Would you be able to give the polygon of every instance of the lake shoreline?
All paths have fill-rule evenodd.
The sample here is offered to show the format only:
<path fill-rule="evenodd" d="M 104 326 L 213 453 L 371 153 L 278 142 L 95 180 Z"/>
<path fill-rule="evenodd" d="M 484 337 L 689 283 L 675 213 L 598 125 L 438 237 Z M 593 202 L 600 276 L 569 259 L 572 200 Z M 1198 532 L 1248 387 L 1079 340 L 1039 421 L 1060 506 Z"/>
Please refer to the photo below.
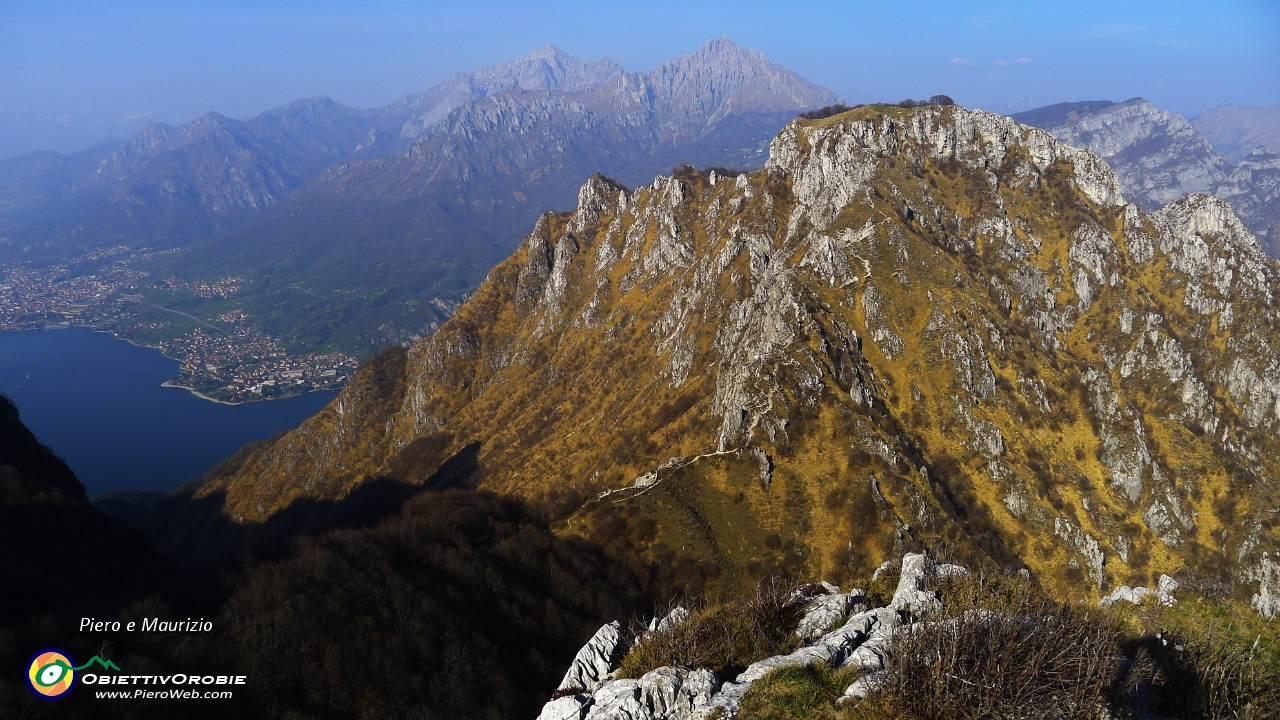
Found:
<path fill-rule="evenodd" d="M 175 379 L 169 379 L 162 383 L 161 387 L 168 388 L 185 389 L 200 399 L 226 406 L 240 406 L 252 403 L 282 400 L 303 396 L 317 392 L 323 392 L 336 390 L 341 391 L 342 387 L 334 388 L 313 388 L 307 392 L 279 397 L 260 397 L 254 400 L 242 401 L 226 401 L 217 399 L 204 394 L 194 388 L 180 383 Z M 74 328 L 81 328 L 108 335 L 137 347 L 157 351 L 165 358 L 180 363 L 180 359 L 172 357 L 159 347 L 142 343 L 108 330 L 101 329 L 88 325 L 42 328 L 64 330 Z"/>
<path fill-rule="evenodd" d="M 16 332 L 45 332 L 52 331 L 85 330 L 106 335 L 139 348 L 156 351 L 164 358 L 179 363 L 180 359 L 169 355 L 160 345 L 149 344 L 109 330 L 85 324 L 78 325 L 48 325 L 38 328 L 1 330 L 0 334 Z M 184 389 L 200 399 L 226 406 L 239 406 L 262 402 L 285 400 L 303 396 L 318 392 L 341 391 L 345 385 L 334 388 L 313 388 L 303 393 L 274 397 L 263 397 L 242 401 L 226 401 L 211 397 L 190 386 L 182 384 L 174 377 L 161 383 L 161 387 L 167 388 Z"/>
<path fill-rule="evenodd" d="M 233 406 L 238 406 L 246 404 L 239 402 L 223 401 L 206 395 L 191 387 L 179 383 L 172 379 L 162 382 L 161 387 L 167 388 L 184 389 L 199 398 L 205 400 L 222 405 Z M 264 398 L 263 401 L 274 399 L 277 398 Z M 282 400 L 288 398 L 278 398 Z M 290 397 L 299 397 L 297 396 L 287 396 Z"/>
<path fill-rule="evenodd" d="M 275 402 L 247 402 L 238 404 L 210 398 L 183 386 L 176 378 L 179 363 L 151 348 L 94 328 L 68 327 L 59 332 L 29 330 L 0 333 L 0 390 L 19 408 L 24 423 L 74 470 L 90 497 L 115 487 L 167 492 L 202 474 L 246 445 L 296 427 L 328 405 L 337 392 L 316 391 Z M 172 392 L 176 385 L 188 392 Z"/>

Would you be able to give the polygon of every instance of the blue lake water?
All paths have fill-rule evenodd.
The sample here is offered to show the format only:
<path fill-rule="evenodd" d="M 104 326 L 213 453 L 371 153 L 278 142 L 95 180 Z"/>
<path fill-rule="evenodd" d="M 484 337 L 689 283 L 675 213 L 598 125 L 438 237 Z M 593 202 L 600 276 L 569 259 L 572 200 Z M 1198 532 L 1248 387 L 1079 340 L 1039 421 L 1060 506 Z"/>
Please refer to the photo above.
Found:
<path fill-rule="evenodd" d="M 336 392 L 318 392 L 294 398 L 230 406 L 199 399 L 185 389 L 160 387 L 163 382 L 177 375 L 178 363 L 163 356 L 159 351 L 138 347 L 103 333 L 74 329 L 0 333 L 0 390 L 17 405 L 23 422 L 73 469 L 91 496 L 113 489 L 171 490 L 197 477 L 245 444 L 294 427 L 328 403 Z"/>

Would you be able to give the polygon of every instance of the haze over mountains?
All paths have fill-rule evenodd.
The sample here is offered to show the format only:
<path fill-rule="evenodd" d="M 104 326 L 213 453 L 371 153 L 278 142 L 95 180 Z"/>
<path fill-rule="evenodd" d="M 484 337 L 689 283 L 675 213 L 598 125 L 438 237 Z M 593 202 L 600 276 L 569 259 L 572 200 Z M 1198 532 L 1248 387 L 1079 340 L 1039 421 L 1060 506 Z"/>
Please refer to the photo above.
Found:
<path fill-rule="evenodd" d="M 244 122 L 211 114 L 178 129 L 155 125 L 124 144 L 109 144 L 71 155 L 37 153 L 0 163 L 0 259 L 62 258 L 104 244 L 198 247 L 169 259 L 162 272 L 187 277 L 234 275 L 247 278 L 244 310 L 274 334 L 314 345 L 326 343 L 356 350 L 418 336 L 447 316 L 452 303 L 480 280 L 545 208 L 569 205 L 582 179 L 600 170 L 630 182 L 641 182 L 681 161 L 758 168 L 772 134 L 798 112 L 836 102 L 836 95 L 721 37 L 648 73 L 627 73 L 607 59 L 585 64 L 549 46 L 511 63 L 453 76 L 437 87 L 375 111 L 353 111 L 324 98 L 298 102 Z"/>
<path fill-rule="evenodd" d="M 77 153 L 36 152 L 1 162 L 0 230 L 11 236 L 3 251 L 15 258 L 66 255 L 68 251 L 123 238 L 137 244 L 184 245 L 236 224 L 250 212 L 274 205 L 319 171 L 344 158 L 376 156 L 399 151 L 457 107 L 512 88 L 573 92 L 600 85 L 625 73 L 608 59 L 584 64 L 550 45 L 514 61 L 472 72 L 460 72 L 419 95 L 406 96 L 379 110 L 354 110 L 322 97 L 296 101 L 243 122 L 212 113 L 176 128 L 154 123 L 128 141 L 109 140 Z M 38 240 L 32 247 L 22 244 L 31 237 Z"/>
<path fill-rule="evenodd" d="M 307 338 L 335 337 L 354 347 L 418 337 L 448 313 L 431 301 L 458 299 L 511 250 L 530 222 L 548 207 L 569 207 L 582 180 L 594 172 L 608 173 L 630 183 L 644 182 L 680 161 L 748 167 L 761 165 L 768 141 L 781 125 L 801 110 L 834 103 L 835 95 L 722 38 L 645 74 L 567 73 L 606 82 L 577 90 L 512 88 L 456 109 L 427 130 L 399 155 L 365 162 L 338 163 L 323 172 L 276 209 L 238 231 L 197 248 L 172 263 L 179 272 L 249 277 L 256 300 L 267 306 L 291 305 L 302 294 L 316 299 L 288 330 Z M 559 56 L 557 67 L 574 67 L 569 59 Z"/>
<path fill-rule="evenodd" d="M 360 358 L 384 344 L 410 342 L 436 329 L 546 208 L 569 208 L 583 179 L 599 171 L 628 186 L 641 185 L 680 162 L 748 169 L 760 167 L 768 141 L 787 120 L 804 110 L 834 103 L 837 96 L 723 37 L 646 73 L 629 73 L 609 59 L 583 63 L 550 45 L 505 64 L 455 74 L 436 87 L 372 111 L 347 108 L 323 97 L 301 100 L 242 122 L 212 113 L 178 128 L 154 124 L 128 141 L 111 141 L 74 154 L 34 153 L 0 163 L 0 263 L 60 261 L 109 245 L 179 249 L 132 265 L 152 278 L 130 292 L 141 292 L 145 301 L 219 326 L 219 317 L 235 316 L 296 352 L 338 350 Z M 1022 122 L 1044 127 L 1069 144 L 1094 150 L 1115 168 L 1126 196 L 1148 212 L 1192 192 L 1209 191 L 1225 198 L 1271 253 L 1280 199 L 1280 159 L 1271 151 L 1245 155 L 1234 168 L 1185 118 L 1138 100 L 1062 104 L 1018 114 Z M 1224 108 L 1203 118 L 1226 152 L 1237 154 L 1244 143 L 1272 138 L 1273 109 Z M 215 285 L 226 277 L 236 294 L 216 300 L 168 291 L 174 287 Z"/>
<path fill-rule="evenodd" d="M 1280 152 L 1280 104 L 1261 107 L 1243 107 L 1230 104 L 1213 108 L 1191 119 L 1193 126 L 1210 141 L 1216 151 L 1231 163 L 1238 163 L 1259 146 L 1265 146 L 1272 152 Z"/>

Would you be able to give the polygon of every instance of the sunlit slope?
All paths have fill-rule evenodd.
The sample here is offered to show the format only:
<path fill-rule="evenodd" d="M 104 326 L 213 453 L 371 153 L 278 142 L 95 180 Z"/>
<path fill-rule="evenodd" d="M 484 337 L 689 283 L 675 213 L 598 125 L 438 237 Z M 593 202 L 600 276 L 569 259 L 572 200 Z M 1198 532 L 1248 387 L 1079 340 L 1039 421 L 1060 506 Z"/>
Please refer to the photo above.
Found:
<path fill-rule="evenodd" d="M 235 474 L 199 489 L 200 496 L 225 493 L 224 512 L 239 522 L 256 522 L 301 498 L 340 498 L 365 479 L 385 474 L 419 480 L 466 447 L 479 454 L 475 483 L 538 503 L 561 518 L 560 531 L 682 550 L 730 580 L 776 571 L 836 578 L 861 570 L 905 546 L 947 545 L 1029 568 L 1054 583 L 1086 592 L 1185 566 L 1246 581 L 1277 542 L 1274 525 L 1279 383 L 1275 298 L 1280 272 L 1221 200 L 1197 194 L 1147 216 L 1124 201 L 1114 175 L 1097 157 L 1009 119 L 956 107 L 868 108 L 817 121 L 794 120 L 775 140 L 765 169 L 729 179 L 684 169 L 631 192 L 599 176 L 582 187 L 577 212 L 545 215 L 516 253 L 497 267 L 441 331 L 401 353 L 381 356 L 322 413 L 251 457 Z"/>

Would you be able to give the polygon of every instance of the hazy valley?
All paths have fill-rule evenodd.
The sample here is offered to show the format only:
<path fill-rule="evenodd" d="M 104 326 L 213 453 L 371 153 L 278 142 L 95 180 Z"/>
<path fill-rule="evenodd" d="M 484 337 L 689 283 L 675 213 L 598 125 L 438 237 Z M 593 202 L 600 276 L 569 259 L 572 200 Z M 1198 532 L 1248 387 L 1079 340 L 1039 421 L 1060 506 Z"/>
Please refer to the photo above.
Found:
<path fill-rule="evenodd" d="M 723 38 L 647 73 L 626 73 L 610 62 L 582 63 L 550 46 L 505 65 L 456 75 L 438 87 L 375 111 L 353 111 L 323 98 L 295 103 L 245 122 L 210 116 L 176 129 L 156 125 L 116 149 L 100 147 L 70 156 L 28 155 L 3 163 L 9 192 L 0 205 L 0 253 L 24 273 L 52 264 L 66 277 L 121 275 L 120 282 L 100 283 L 87 299 L 76 295 L 72 280 L 45 283 L 56 302 L 0 309 L 9 328 L 64 322 L 88 323 L 149 344 L 170 343 L 203 325 L 233 338 L 246 333 L 294 354 L 339 352 L 359 359 L 388 342 L 408 342 L 432 331 L 515 244 L 532 221 L 548 207 L 570 207 L 578 185 L 593 172 L 605 172 L 638 184 L 682 161 L 750 168 L 762 164 L 768 141 L 796 113 L 835 102 L 835 95 Z M 188 382 L 208 395 L 234 400 L 255 399 L 246 377 L 238 390 L 228 385 L 233 376 L 203 372 L 204 366 L 227 363 L 165 345 L 198 370 Z M 227 355 L 249 355 L 241 341 Z"/>

